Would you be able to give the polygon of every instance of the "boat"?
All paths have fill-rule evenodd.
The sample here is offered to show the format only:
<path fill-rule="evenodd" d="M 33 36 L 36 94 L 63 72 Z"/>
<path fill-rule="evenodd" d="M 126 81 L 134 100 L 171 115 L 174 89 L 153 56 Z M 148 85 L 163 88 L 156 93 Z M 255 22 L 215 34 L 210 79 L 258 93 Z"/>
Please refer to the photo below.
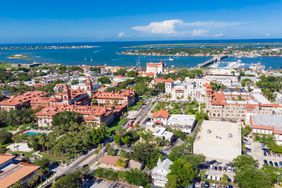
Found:
<path fill-rule="evenodd" d="M 171 57 L 168 58 L 169 61 L 173 61 L 174 59 Z"/>

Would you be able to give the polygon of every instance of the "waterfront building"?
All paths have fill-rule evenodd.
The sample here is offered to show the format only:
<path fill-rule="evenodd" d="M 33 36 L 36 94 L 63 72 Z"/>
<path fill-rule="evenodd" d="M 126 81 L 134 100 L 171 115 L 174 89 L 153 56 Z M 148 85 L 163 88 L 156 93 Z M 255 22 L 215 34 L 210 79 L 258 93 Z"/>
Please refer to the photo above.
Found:
<path fill-rule="evenodd" d="M 150 62 L 146 64 L 146 73 L 153 73 L 154 75 L 158 75 L 163 73 L 164 71 L 164 63 L 162 62 L 156 63 Z"/>
<path fill-rule="evenodd" d="M 241 125 L 237 123 L 234 123 L 222 121 L 211 121 L 205 120 L 202 124 L 200 130 L 195 138 L 193 150 L 194 154 L 202 154 L 209 160 L 215 160 L 225 162 L 230 162 L 238 156 L 241 155 Z"/>

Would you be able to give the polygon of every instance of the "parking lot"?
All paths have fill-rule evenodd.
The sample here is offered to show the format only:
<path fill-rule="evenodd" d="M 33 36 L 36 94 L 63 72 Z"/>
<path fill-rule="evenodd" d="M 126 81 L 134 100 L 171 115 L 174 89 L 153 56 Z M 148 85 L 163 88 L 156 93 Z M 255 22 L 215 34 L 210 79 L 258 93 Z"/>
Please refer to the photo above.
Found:
<path fill-rule="evenodd" d="M 264 164 L 273 166 L 277 168 L 282 168 L 282 155 L 280 154 L 271 153 L 265 145 L 258 142 L 253 141 L 253 139 L 251 138 L 247 138 L 244 140 L 246 145 L 247 150 L 247 154 L 252 156 L 254 159 L 258 160 L 260 166 L 264 165 Z"/>
<path fill-rule="evenodd" d="M 92 188 L 137 188 L 136 186 L 124 184 L 125 183 L 117 182 L 118 181 L 113 182 L 101 179 L 97 179 L 93 184 L 91 187 Z"/>
<path fill-rule="evenodd" d="M 216 181 L 220 181 L 222 176 L 225 174 L 232 180 L 233 180 L 235 175 L 234 170 L 230 163 L 227 163 L 219 162 L 215 160 L 210 160 L 212 161 L 207 161 L 206 164 L 201 166 L 201 169 L 205 169 L 206 170 L 206 174 L 205 174 L 207 179 L 216 180 Z"/>

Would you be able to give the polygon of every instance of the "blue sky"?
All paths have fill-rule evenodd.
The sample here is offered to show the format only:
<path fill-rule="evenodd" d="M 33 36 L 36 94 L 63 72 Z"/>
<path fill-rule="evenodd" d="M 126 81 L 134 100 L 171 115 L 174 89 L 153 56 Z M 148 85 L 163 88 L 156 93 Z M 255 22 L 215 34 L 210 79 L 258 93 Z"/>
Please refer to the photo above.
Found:
<path fill-rule="evenodd" d="M 33 42 L 100 41 L 148 40 L 199 39 L 225 39 L 258 38 L 282 38 L 282 0 L 167 0 L 69 0 L 7 0 L 1 2 L 0 11 L 0 43 Z"/>

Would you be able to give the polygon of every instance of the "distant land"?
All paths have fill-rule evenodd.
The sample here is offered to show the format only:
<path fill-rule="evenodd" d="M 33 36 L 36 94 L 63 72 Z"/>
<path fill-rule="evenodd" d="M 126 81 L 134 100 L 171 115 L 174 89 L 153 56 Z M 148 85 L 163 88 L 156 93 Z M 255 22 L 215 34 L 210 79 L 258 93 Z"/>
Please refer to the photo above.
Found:
<path fill-rule="evenodd" d="M 16 44 L 0 44 L 0 61 L 12 63 L 26 63 L 39 62 L 58 63 L 68 65 L 79 65 L 83 64 L 90 65 L 108 65 L 131 66 L 137 66 L 135 65 L 145 66 L 145 63 L 151 61 L 157 62 L 162 60 L 167 66 L 184 67 L 193 67 L 211 58 L 215 54 L 211 53 L 198 54 L 188 53 L 180 56 L 175 53 L 167 54 L 163 53 L 163 51 L 179 51 L 180 49 L 191 52 L 191 49 L 196 48 L 204 50 L 211 49 L 219 49 L 220 52 L 231 47 L 236 50 L 243 47 L 247 49 L 259 50 L 263 50 L 262 47 L 268 49 L 277 48 L 281 49 L 282 45 L 282 39 L 252 39 L 248 40 L 210 40 L 168 41 L 138 41 L 116 42 L 97 42 L 75 43 L 64 43 Z M 266 68 L 270 68 L 274 69 L 281 68 L 282 64 L 281 50 L 279 51 L 272 52 L 278 54 L 274 55 L 266 55 L 266 53 L 260 55 L 256 53 L 247 55 L 242 54 L 225 59 L 225 61 L 240 61 L 246 64 L 260 63 L 266 66 Z M 8 58 L 16 54 L 28 57 L 30 58 Z M 127 52 L 131 52 L 135 50 L 143 50 L 145 53 L 130 54 Z M 161 54 L 146 53 L 155 50 L 162 51 Z"/>

